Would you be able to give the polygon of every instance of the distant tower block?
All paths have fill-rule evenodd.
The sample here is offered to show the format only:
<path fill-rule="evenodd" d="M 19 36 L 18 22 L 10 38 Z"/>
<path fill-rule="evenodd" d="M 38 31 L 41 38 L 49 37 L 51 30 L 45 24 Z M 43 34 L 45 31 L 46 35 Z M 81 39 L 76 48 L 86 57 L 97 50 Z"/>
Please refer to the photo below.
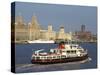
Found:
<path fill-rule="evenodd" d="M 85 32 L 85 25 L 82 25 L 81 27 L 81 31 L 84 32 Z"/>
<path fill-rule="evenodd" d="M 52 25 L 49 25 L 48 27 L 48 31 L 52 32 L 53 30 L 52 29 Z"/>

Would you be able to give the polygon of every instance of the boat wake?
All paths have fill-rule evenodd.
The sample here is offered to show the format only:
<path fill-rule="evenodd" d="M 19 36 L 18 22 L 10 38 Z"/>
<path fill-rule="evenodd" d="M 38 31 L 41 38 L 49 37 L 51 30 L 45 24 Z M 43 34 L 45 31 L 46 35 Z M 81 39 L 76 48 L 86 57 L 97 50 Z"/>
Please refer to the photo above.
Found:
<path fill-rule="evenodd" d="M 69 70 L 80 69 L 80 64 L 88 62 L 92 59 L 90 58 L 87 59 L 82 61 L 76 62 L 63 63 L 53 64 L 44 65 L 36 64 L 20 64 L 16 65 L 16 71 L 17 73 L 28 72 L 37 72 L 50 71 L 54 71 L 65 70 Z"/>

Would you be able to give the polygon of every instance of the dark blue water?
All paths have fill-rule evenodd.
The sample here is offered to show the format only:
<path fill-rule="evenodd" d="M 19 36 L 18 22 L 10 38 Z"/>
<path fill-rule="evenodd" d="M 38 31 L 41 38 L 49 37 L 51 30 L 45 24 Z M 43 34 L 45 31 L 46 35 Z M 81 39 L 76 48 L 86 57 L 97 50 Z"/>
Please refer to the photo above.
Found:
<path fill-rule="evenodd" d="M 49 50 L 49 49 L 58 47 L 57 46 L 57 44 L 16 44 L 16 50 L 15 48 L 16 52 L 16 57 L 15 55 L 16 59 L 16 64 L 31 64 L 30 59 L 31 61 L 31 56 L 33 52 L 34 51 L 40 49 L 44 49 L 44 51 L 48 52 Z"/>
<path fill-rule="evenodd" d="M 81 70 L 83 68 L 89 69 L 87 68 L 96 68 L 97 66 L 97 44 L 95 43 L 85 43 L 80 45 L 82 46 L 82 47 L 88 50 L 89 57 L 92 58 L 92 61 L 91 61 L 87 63 L 81 64 L 80 66 Z"/>
<path fill-rule="evenodd" d="M 31 62 L 31 56 L 33 52 L 33 50 L 36 51 L 34 50 L 41 49 L 46 49 L 44 50 L 48 52 L 49 50 L 49 49 L 58 47 L 57 46 L 57 44 L 16 44 L 16 59 L 15 57 L 16 61 L 15 60 L 16 64 L 16 65 L 23 64 L 31 64 L 30 60 Z M 82 64 L 77 64 L 78 66 L 78 70 L 79 69 L 83 69 L 96 68 L 97 66 L 97 44 L 95 43 L 84 43 L 80 44 L 82 47 L 88 50 L 88 55 L 89 53 L 90 58 L 92 58 L 92 60 L 86 63 Z M 58 70 L 63 70 L 70 69 L 70 68 L 72 66 L 74 65 L 71 65 L 69 66 L 70 65 L 65 66 L 67 64 L 64 64 L 60 66 Z M 49 70 L 47 66 L 47 69 L 45 64 L 45 68 L 42 67 L 44 66 L 41 66 L 42 68 L 39 67 L 39 70 L 37 68 L 37 71 L 40 71 L 38 70 L 42 71 L 44 69 L 44 71 L 48 70 L 46 71 L 50 70 L 51 71 L 50 69 Z M 32 71 L 32 72 L 35 71 L 36 70 L 37 66 L 36 69 L 34 66 L 35 69 L 33 70 L 33 67 L 32 66 L 28 68 L 30 70 L 26 70 L 24 71 L 30 72 Z M 53 71 L 53 69 L 57 70 L 55 68 L 57 67 L 58 69 L 57 65 L 58 66 L 57 64 L 56 67 L 53 67 L 52 65 L 52 67 L 49 65 L 49 69 L 50 68 L 50 66 Z M 71 69 L 76 69 L 77 69 L 77 68 L 73 67 Z M 23 71 L 21 71 L 21 72 L 25 72 Z M 74 66 L 76 65 L 75 63 Z M 68 68 L 68 66 L 70 67 Z"/>

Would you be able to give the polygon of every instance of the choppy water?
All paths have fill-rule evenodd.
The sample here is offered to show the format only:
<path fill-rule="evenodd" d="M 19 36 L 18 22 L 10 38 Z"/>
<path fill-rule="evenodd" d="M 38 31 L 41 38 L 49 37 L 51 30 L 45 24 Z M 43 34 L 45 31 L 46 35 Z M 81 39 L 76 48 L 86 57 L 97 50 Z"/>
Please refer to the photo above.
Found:
<path fill-rule="evenodd" d="M 95 43 L 84 43 L 80 44 L 82 47 L 88 49 L 88 52 L 91 59 L 92 57 L 92 60 L 88 62 L 82 63 L 77 62 L 69 63 L 52 64 L 46 65 L 41 65 L 31 64 L 31 56 L 33 52 L 32 50 L 43 49 L 45 49 L 45 51 L 48 51 L 49 49 L 57 47 L 57 44 L 16 44 L 16 59 L 15 57 L 16 61 L 15 59 L 16 67 L 16 72 L 20 73 L 25 72 L 39 72 L 48 71 L 52 71 L 67 70 L 81 69 L 96 68 L 97 66 L 97 44 Z"/>

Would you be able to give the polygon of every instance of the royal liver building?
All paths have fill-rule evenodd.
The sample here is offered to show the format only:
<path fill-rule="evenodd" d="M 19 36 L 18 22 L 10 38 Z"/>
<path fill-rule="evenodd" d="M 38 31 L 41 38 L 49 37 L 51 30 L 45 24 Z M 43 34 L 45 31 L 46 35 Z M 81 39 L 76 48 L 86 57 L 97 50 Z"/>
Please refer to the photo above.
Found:
<path fill-rule="evenodd" d="M 23 16 L 17 16 L 15 20 L 15 40 L 18 41 L 22 41 L 35 40 L 40 38 L 40 27 L 37 21 L 35 16 L 32 16 L 32 20 L 27 24 L 25 23 L 22 17 Z"/>
<path fill-rule="evenodd" d="M 36 16 L 32 16 L 32 17 L 31 21 L 27 24 L 25 23 L 23 17 L 21 16 L 17 16 L 15 20 L 15 25 L 14 23 L 15 27 L 15 41 L 18 42 L 28 41 L 39 40 L 39 39 L 44 40 L 48 40 L 63 39 L 70 39 L 71 38 L 69 34 L 64 32 L 64 27 L 60 27 L 60 28 L 59 32 L 57 32 L 53 31 L 52 25 L 48 25 L 48 29 L 47 30 L 43 30 L 39 24 L 37 20 Z"/>

